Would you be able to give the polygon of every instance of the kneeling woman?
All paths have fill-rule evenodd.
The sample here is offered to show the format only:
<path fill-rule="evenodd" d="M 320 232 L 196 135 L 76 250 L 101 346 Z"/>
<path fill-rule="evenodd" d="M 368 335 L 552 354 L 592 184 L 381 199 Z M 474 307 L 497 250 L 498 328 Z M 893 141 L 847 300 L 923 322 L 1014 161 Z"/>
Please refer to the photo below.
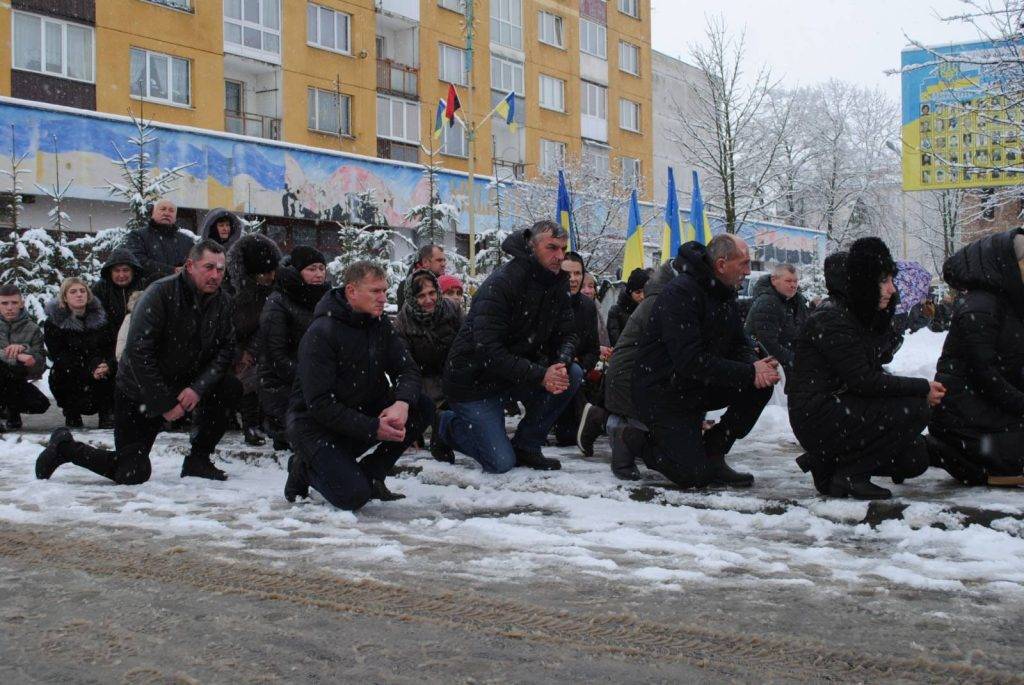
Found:
<path fill-rule="evenodd" d="M 893 353 L 892 318 L 896 302 L 893 280 L 896 266 L 885 243 L 875 237 L 857 240 L 848 252 L 842 286 L 830 291 L 830 299 L 810 315 L 794 344 L 795 362 L 787 383 L 790 421 L 795 435 L 807 453 L 797 460 L 802 470 L 812 472 L 815 486 L 822 494 L 863 499 L 891 498 L 891 492 L 870 482 L 872 476 L 890 476 L 895 483 L 922 474 L 929 466 L 928 448 L 921 434 L 929 419 L 929 406 L 940 402 L 944 392 L 940 384 L 923 379 L 894 376 L 882 369 Z"/>
<path fill-rule="evenodd" d="M 43 326 L 45 344 L 53 363 L 49 378 L 49 385 L 57 404 L 62 408 L 67 427 L 83 427 L 82 414 L 99 414 L 99 428 L 113 428 L 113 396 L 116 365 L 113 356 L 112 336 L 103 305 L 91 292 L 87 284 L 81 278 L 71 277 L 62 282 L 58 297 L 45 305 L 47 318 Z"/>
<path fill-rule="evenodd" d="M 929 433 L 940 441 L 942 446 L 932 464 L 944 468 L 956 479 L 970 485 L 1024 485 L 1024 279 L 1024 228 L 1017 228 L 1007 232 L 985 237 L 966 246 L 949 258 L 944 266 L 944 279 L 951 287 L 964 292 L 954 311 L 950 328 L 938 364 L 936 378 L 948 388 L 948 396 L 935 412 L 929 425 Z"/>

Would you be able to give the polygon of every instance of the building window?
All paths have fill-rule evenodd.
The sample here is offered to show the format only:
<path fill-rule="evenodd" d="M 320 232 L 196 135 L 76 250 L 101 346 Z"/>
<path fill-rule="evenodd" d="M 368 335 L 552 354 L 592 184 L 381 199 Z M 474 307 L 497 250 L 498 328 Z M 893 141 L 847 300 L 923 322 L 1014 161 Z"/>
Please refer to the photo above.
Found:
<path fill-rule="evenodd" d="M 465 0 L 438 0 L 438 6 L 465 15 Z"/>
<path fill-rule="evenodd" d="M 518 50 L 522 50 L 522 5 L 521 0 L 491 0 L 491 41 Z"/>
<path fill-rule="evenodd" d="M 639 0 L 618 0 L 618 10 L 622 13 L 635 18 L 639 18 Z"/>
<path fill-rule="evenodd" d="M 554 173 L 563 166 L 566 155 L 566 145 L 561 142 L 552 141 L 541 139 L 541 149 L 540 170 L 544 173 Z"/>
<path fill-rule="evenodd" d="M 607 88 L 584 80 L 581 85 L 581 114 L 585 116 L 591 116 L 603 120 L 607 120 Z"/>
<path fill-rule="evenodd" d="M 606 45 L 607 41 L 606 31 L 606 27 L 602 25 L 586 19 L 581 19 L 580 24 L 580 50 L 585 53 L 589 54 L 602 59 L 607 59 Z"/>
<path fill-rule="evenodd" d="M 130 92 L 132 96 L 161 103 L 184 106 L 190 105 L 190 62 L 186 59 L 136 48 L 130 48 Z"/>
<path fill-rule="evenodd" d="M 307 9 L 307 44 L 328 50 L 346 54 L 350 54 L 350 37 L 351 15 L 308 2 Z"/>
<path fill-rule="evenodd" d="M 395 160 L 414 163 L 418 163 L 419 159 L 419 145 L 415 145 L 405 144 L 386 139 L 378 139 L 377 146 L 377 156 L 383 159 Z"/>
<path fill-rule="evenodd" d="M 596 175 L 605 176 L 609 173 L 609 148 L 584 142 L 582 153 L 582 161 L 585 168 L 591 171 Z"/>
<path fill-rule="evenodd" d="M 564 93 L 565 81 L 542 74 L 540 76 L 540 106 L 546 109 L 562 112 L 565 112 L 565 102 Z"/>
<path fill-rule="evenodd" d="M 351 135 L 351 98 L 347 95 L 315 88 L 308 88 L 308 128 L 317 131 L 334 135 Z"/>
<path fill-rule="evenodd" d="M 636 132 L 640 132 L 640 104 L 626 99 L 620 99 L 620 128 L 629 131 Z"/>
<path fill-rule="evenodd" d="M 639 187 L 641 178 L 641 162 L 639 159 L 627 157 L 620 157 L 621 171 L 621 175 L 622 183 L 628 187 Z"/>
<path fill-rule="evenodd" d="M 377 95 L 377 133 L 378 137 L 419 145 L 420 139 L 420 117 L 419 103 L 383 95 Z"/>
<path fill-rule="evenodd" d="M 439 45 L 439 79 L 442 81 L 463 86 L 467 85 L 466 76 L 466 53 L 464 50 L 447 45 L 443 43 Z"/>
<path fill-rule="evenodd" d="M 524 96 L 524 64 L 491 54 L 491 89 L 502 91 L 503 95 L 513 90 L 519 96 Z"/>
<path fill-rule="evenodd" d="M 94 35 L 91 27 L 66 22 L 20 12 L 14 12 L 12 26 L 13 68 L 37 72 L 80 81 L 94 82 Z"/>
<path fill-rule="evenodd" d="M 260 58 L 269 56 L 274 63 L 280 60 L 280 0 L 224 0 L 224 42 L 237 47 L 241 53 Z"/>
<path fill-rule="evenodd" d="M 560 48 L 564 48 L 563 29 L 563 20 L 561 16 L 542 11 L 538 13 L 539 21 L 538 31 L 539 39 L 542 43 L 548 44 Z"/>
<path fill-rule="evenodd" d="M 465 128 L 461 122 L 456 120 L 454 126 L 449 127 L 446 122 L 443 128 L 441 151 L 444 155 L 466 158 L 468 157 L 468 145 Z"/>
<path fill-rule="evenodd" d="M 640 50 L 638 46 L 625 42 L 619 42 L 619 70 L 639 76 L 639 72 Z"/>

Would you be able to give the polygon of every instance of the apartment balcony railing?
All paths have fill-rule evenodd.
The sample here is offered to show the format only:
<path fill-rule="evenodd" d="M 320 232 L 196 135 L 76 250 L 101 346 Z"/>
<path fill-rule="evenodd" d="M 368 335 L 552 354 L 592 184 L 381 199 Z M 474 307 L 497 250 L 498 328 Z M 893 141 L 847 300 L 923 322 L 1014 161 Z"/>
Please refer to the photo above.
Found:
<path fill-rule="evenodd" d="M 225 110 L 225 130 L 232 133 L 275 140 L 281 140 L 281 119 L 253 113 L 236 112 Z"/>
<path fill-rule="evenodd" d="M 418 98 L 418 69 L 387 59 L 377 59 L 377 87 L 379 91 L 405 97 Z"/>

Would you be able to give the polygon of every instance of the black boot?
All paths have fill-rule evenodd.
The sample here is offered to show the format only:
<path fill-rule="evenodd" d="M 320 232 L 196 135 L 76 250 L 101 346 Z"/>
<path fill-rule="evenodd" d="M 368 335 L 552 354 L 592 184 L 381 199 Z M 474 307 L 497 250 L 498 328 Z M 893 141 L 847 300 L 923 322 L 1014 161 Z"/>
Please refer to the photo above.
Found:
<path fill-rule="evenodd" d="M 544 457 L 540 452 L 534 453 L 528 453 L 515 447 L 516 462 L 517 466 L 523 466 L 537 470 L 559 470 L 562 464 L 556 459 Z"/>
<path fill-rule="evenodd" d="M 244 428 L 243 433 L 244 442 L 248 445 L 253 446 L 263 446 L 266 442 L 266 438 L 258 428 L 254 426 L 248 426 Z"/>
<path fill-rule="evenodd" d="M 431 433 L 430 452 L 435 460 L 446 463 L 453 464 L 455 459 L 454 450 L 440 437 L 440 427 L 441 411 L 436 411 L 432 420 Z"/>
<path fill-rule="evenodd" d="M 382 501 L 393 501 L 405 499 L 405 495 L 392 492 L 386 486 L 383 480 L 373 479 L 370 486 L 371 492 L 370 499 L 374 499 Z"/>
<path fill-rule="evenodd" d="M 226 473 L 214 466 L 209 456 L 205 457 L 194 455 L 190 453 L 184 460 L 180 476 L 183 477 L 195 477 L 221 481 L 226 481 L 228 477 Z"/>
<path fill-rule="evenodd" d="M 21 414 L 16 410 L 10 408 L 7 413 L 6 428 L 12 430 L 22 430 L 23 424 Z M 1 425 L 4 422 L 0 422 Z"/>
<path fill-rule="evenodd" d="M 732 487 L 751 487 L 754 483 L 754 478 L 752 474 L 740 472 L 736 471 L 730 467 L 723 457 L 712 457 L 712 464 L 709 473 L 709 485 L 718 485 Z"/>
<path fill-rule="evenodd" d="M 873 484 L 868 475 L 853 475 L 851 476 L 833 476 L 830 487 L 830 496 L 842 498 L 849 497 L 861 500 L 875 500 L 890 499 L 892 495 L 891 491 Z"/>
<path fill-rule="evenodd" d="M 58 467 L 71 461 L 64 451 L 73 440 L 71 432 L 66 428 L 58 428 L 52 432 L 46 447 L 37 458 L 35 469 L 37 479 L 49 479 L 53 473 Z"/>
<path fill-rule="evenodd" d="M 604 433 L 607 414 L 603 408 L 587 403 L 584 408 L 577 433 L 577 446 L 585 457 L 593 457 L 593 449 L 596 439 Z"/>
<path fill-rule="evenodd" d="M 613 466 L 612 469 L 613 475 L 620 480 L 629 481 L 639 481 L 642 477 L 638 469 L 635 464 L 630 464 L 627 466 Z"/>
<path fill-rule="evenodd" d="M 98 429 L 114 429 L 114 412 L 109 409 L 105 409 L 98 412 Z"/>
<path fill-rule="evenodd" d="M 628 425 L 624 425 L 609 433 L 612 454 L 611 463 L 611 469 L 614 475 L 621 480 L 637 481 L 641 479 L 641 475 L 636 465 L 636 459 L 639 455 L 646 462 L 645 450 L 649 452 L 648 434 L 640 429 Z"/>
<path fill-rule="evenodd" d="M 821 495 L 829 495 L 832 476 L 831 472 L 824 468 L 817 459 L 808 453 L 805 453 L 796 459 L 796 463 L 803 472 L 810 472 L 816 489 Z"/>
<path fill-rule="evenodd" d="M 284 495 L 288 502 L 294 502 L 297 497 L 309 498 L 309 485 L 305 473 L 305 464 L 294 454 L 289 457 L 288 464 L 288 474 L 284 490 Z"/>
<path fill-rule="evenodd" d="M 64 409 L 63 411 L 65 418 L 65 426 L 68 428 L 82 428 L 84 425 L 82 417 L 79 413 Z"/>

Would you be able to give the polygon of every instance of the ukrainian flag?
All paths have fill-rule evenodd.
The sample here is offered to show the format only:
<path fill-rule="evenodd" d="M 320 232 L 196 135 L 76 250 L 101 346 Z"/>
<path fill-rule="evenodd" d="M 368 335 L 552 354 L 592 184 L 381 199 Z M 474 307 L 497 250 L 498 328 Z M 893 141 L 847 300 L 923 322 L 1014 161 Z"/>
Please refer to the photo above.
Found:
<path fill-rule="evenodd" d="M 682 237 L 679 220 L 679 210 L 673 169 L 668 167 L 668 188 L 661 251 L 662 262 L 669 261 L 675 257 L 682 242 Z"/>
<path fill-rule="evenodd" d="M 693 170 L 693 187 L 690 211 L 689 216 L 689 223 L 693 232 L 693 239 L 704 245 L 708 244 L 712 238 L 711 230 L 706 217 L 705 210 L 699 183 L 698 173 Z"/>
<path fill-rule="evenodd" d="M 433 139 L 440 139 L 443 132 L 444 115 L 446 110 L 446 103 L 444 99 L 440 99 L 436 111 L 433 132 Z"/>
<path fill-rule="evenodd" d="M 622 272 L 623 280 L 637 268 L 643 269 L 645 265 L 643 239 L 643 230 L 641 223 L 637 194 L 635 188 L 632 192 L 630 202 Z"/>
<path fill-rule="evenodd" d="M 514 92 L 509 92 L 497 105 L 494 110 L 500 117 L 504 119 L 510 131 L 515 133 L 519 125 L 514 121 L 515 113 L 515 96 Z"/>
<path fill-rule="evenodd" d="M 577 240 L 572 223 L 572 206 L 565 182 L 564 178 L 563 171 L 559 169 L 558 176 L 558 189 L 556 213 L 557 221 L 567 233 L 569 237 L 569 248 L 573 251 L 577 251 Z"/>

